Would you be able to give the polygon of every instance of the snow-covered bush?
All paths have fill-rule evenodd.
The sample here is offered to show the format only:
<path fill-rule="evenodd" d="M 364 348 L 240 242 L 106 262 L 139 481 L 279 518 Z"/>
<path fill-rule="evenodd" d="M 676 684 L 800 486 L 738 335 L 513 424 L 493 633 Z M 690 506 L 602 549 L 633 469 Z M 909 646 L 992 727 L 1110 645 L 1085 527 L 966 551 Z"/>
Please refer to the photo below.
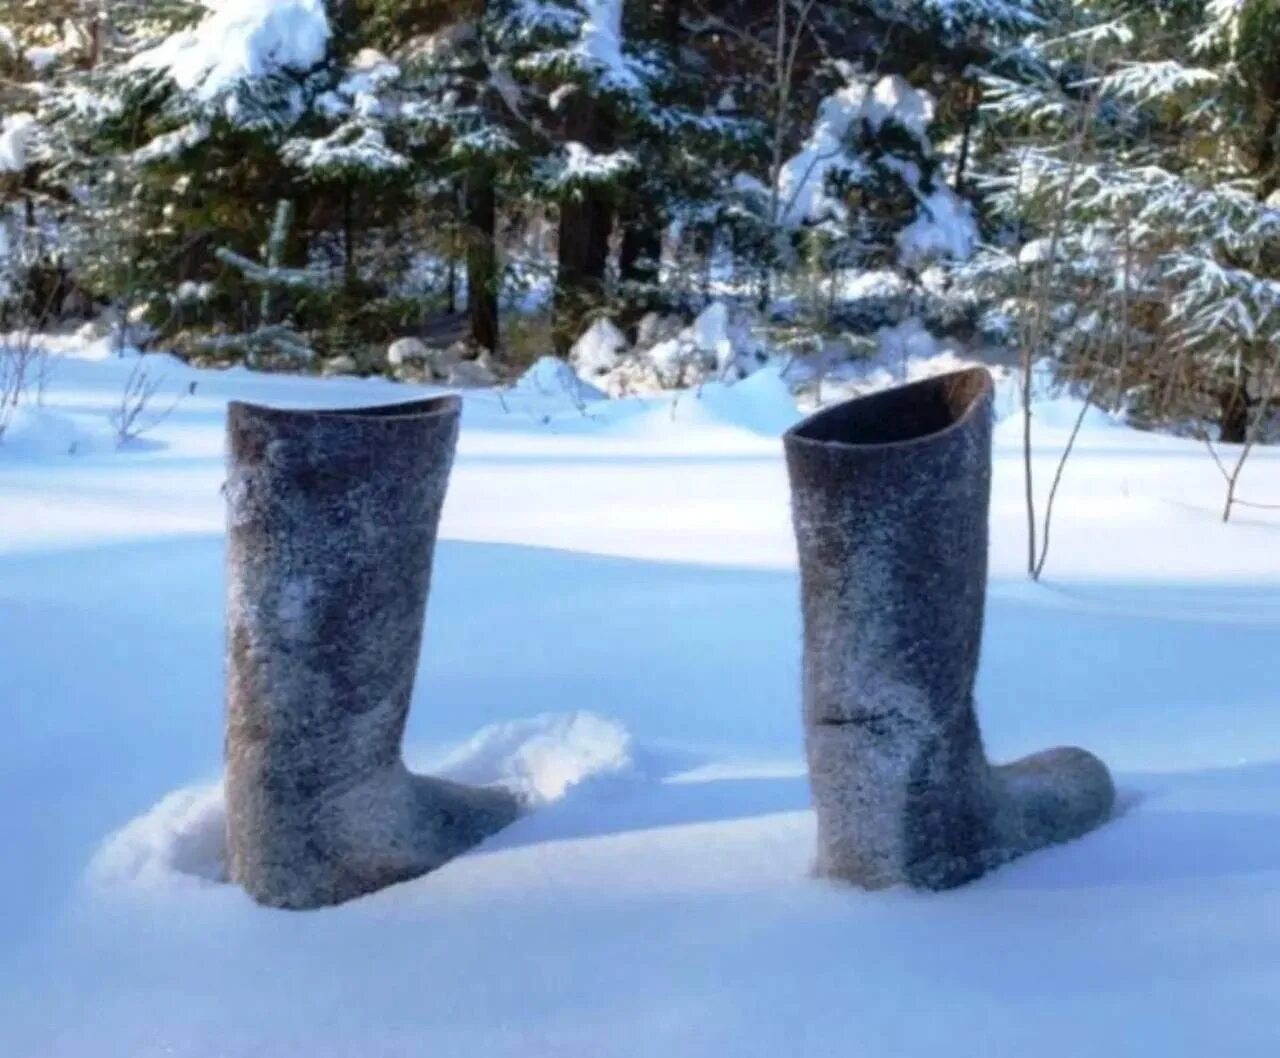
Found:
<path fill-rule="evenodd" d="M 732 383 L 757 371 L 769 359 L 766 347 L 754 332 L 749 318 L 740 312 L 738 318 L 724 301 L 714 301 L 685 327 L 652 313 L 637 327 L 637 341 L 633 347 L 613 324 L 603 319 L 594 322 L 571 349 L 570 362 L 577 373 L 613 397 L 700 385 L 710 380 Z"/>

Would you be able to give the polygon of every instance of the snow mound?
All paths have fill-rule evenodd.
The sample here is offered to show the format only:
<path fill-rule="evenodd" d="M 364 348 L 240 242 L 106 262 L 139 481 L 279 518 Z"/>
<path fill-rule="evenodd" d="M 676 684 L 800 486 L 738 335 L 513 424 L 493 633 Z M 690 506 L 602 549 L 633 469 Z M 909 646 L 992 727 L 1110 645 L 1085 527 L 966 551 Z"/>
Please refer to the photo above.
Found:
<path fill-rule="evenodd" d="M 795 365 L 787 375 L 801 391 L 801 407 L 810 410 L 898 386 L 974 367 L 984 367 L 992 376 L 994 384 L 993 414 L 998 426 L 997 437 L 1013 443 L 1019 439 L 1023 401 L 1022 372 L 1012 367 L 990 364 L 967 354 L 952 342 L 937 340 L 917 318 L 910 318 L 878 332 L 876 353 L 867 359 L 846 361 L 820 372 L 805 364 Z M 1082 400 L 1059 385 L 1051 361 L 1043 360 L 1033 365 L 1031 388 L 1032 417 L 1036 428 L 1071 431 L 1083 412 L 1082 428 L 1110 428 L 1123 424 L 1116 416 L 1094 405 L 1085 410 Z"/>
<path fill-rule="evenodd" d="M 40 407 L 22 406 L 12 410 L 0 436 L 0 459 L 6 456 L 30 459 L 44 459 L 80 455 L 95 451 L 109 450 L 115 447 L 114 437 L 104 417 L 101 425 L 82 422 L 80 418 L 54 412 Z"/>
<path fill-rule="evenodd" d="M 593 778 L 622 775 L 634 771 L 635 761 L 630 733 L 618 722 L 587 711 L 567 714 L 549 714 L 488 726 L 452 753 L 430 766 L 429 771 L 456 781 L 477 785 L 500 784 L 514 791 L 530 804 L 541 805 L 560 799 L 571 788 Z"/>
<path fill-rule="evenodd" d="M 841 167 L 845 153 L 844 146 L 851 127 L 860 116 L 867 96 L 866 86 L 856 82 L 847 85 L 823 101 L 811 133 L 801 150 L 781 167 L 778 177 L 779 199 L 783 205 L 781 220 L 787 227 L 797 227 L 807 221 L 818 221 L 831 216 L 843 216 L 843 206 L 825 192 L 829 174 Z"/>
<path fill-rule="evenodd" d="M 1060 431 L 1071 431 L 1079 420 L 1082 429 L 1088 431 L 1111 428 L 1120 425 L 1110 413 L 1094 404 L 1086 406 L 1083 400 L 1068 393 L 1061 393 L 1057 396 L 1033 397 L 1031 404 L 1033 428 Z M 1006 416 L 996 416 L 1000 424 L 996 435 L 1012 441 L 1020 437 L 1021 425 L 1021 395 L 1013 403 L 1012 411 Z"/>
<path fill-rule="evenodd" d="M 735 383 L 709 383 L 696 390 L 686 391 L 678 396 L 669 415 L 676 422 L 691 423 L 702 421 L 732 426 L 749 432 L 772 437 L 779 436 L 796 423 L 802 416 L 789 384 L 783 377 L 781 365 L 774 363 Z"/>
<path fill-rule="evenodd" d="M 715 356 L 717 367 L 722 369 L 727 366 L 733 355 L 733 344 L 729 335 L 729 311 L 723 302 L 717 301 L 709 305 L 693 322 L 687 332 L 687 338 L 698 350 Z"/>
<path fill-rule="evenodd" d="M 107 838 L 91 861 L 88 871 L 90 883 L 98 887 L 152 889 L 226 882 L 225 805 L 223 786 L 220 782 L 181 789 L 166 796 L 150 810 Z"/>
<path fill-rule="evenodd" d="M 568 790 L 596 777 L 625 775 L 636 771 L 631 736 L 622 724 L 586 711 L 567 714 L 547 714 L 486 727 L 457 749 L 441 758 L 415 761 L 423 772 L 474 785 L 504 785 L 530 806 L 546 805 L 563 797 Z M 147 812 L 104 839 L 86 872 L 89 885 L 97 890 L 181 890 L 227 882 L 224 788 L 220 782 L 192 786 L 170 793 Z"/>
<path fill-rule="evenodd" d="M 569 361 L 577 372 L 584 377 L 590 378 L 604 374 L 617 367 L 622 353 L 626 350 L 628 343 L 621 331 L 609 319 L 601 318 L 595 321 L 571 347 Z"/>
<path fill-rule="evenodd" d="M 885 123 L 893 120 L 919 141 L 923 146 L 927 146 L 927 129 L 934 116 L 934 101 L 928 93 L 913 88 L 905 79 L 898 75 L 891 75 L 880 79 L 862 103 L 860 115 L 874 130 L 879 131 Z"/>
<path fill-rule="evenodd" d="M 506 396 L 507 404 L 545 421 L 555 415 L 569 411 L 582 412 L 587 404 L 607 398 L 606 394 L 579 377 L 568 363 L 553 356 L 544 356 L 534 363 L 518 380 Z"/>
<path fill-rule="evenodd" d="M 137 55 L 130 64 L 135 68 L 164 70 L 182 90 L 194 92 L 204 102 L 223 96 L 243 83 L 286 71 L 306 71 L 324 59 L 330 32 L 323 0 L 207 0 L 208 16 L 194 28 L 171 35 L 160 44 Z"/>
<path fill-rule="evenodd" d="M 937 341 L 918 318 L 912 317 L 891 327 L 883 327 L 877 332 L 878 358 L 883 364 L 896 364 L 900 369 L 902 378 L 907 379 L 913 364 L 925 363 L 936 357 L 939 351 Z"/>
<path fill-rule="evenodd" d="M 725 301 L 711 301 L 689 325 L 681 327 L 677 319 L 650 314 L 640 324 L 636 348 L 629 352 L 613 345 L 610 331 L 591 329 L 581 341 L 584 356 L 577 362 L 584 362 L 587 355 L 602 369 L 589 374 L 614 398 L 698 386 L 710 381 L 731 382 L 751 375 L 767 361 L 766 349 L 753 333 L 749 317 L 734 314 Z"/>

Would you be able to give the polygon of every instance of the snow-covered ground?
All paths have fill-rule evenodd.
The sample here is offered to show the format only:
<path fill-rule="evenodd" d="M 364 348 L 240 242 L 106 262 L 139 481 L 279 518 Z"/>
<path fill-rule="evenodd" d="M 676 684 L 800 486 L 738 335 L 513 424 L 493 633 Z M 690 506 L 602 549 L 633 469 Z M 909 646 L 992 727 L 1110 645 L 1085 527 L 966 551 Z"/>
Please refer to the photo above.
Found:
<path fill-rule="evenodd" d="M 529 1056 L 1037 1055 L 1268 1056 L 1280 1047 L 1280 514 L 1245 509 L 1222 525 L 1220 475 L 1200 446 L 1090 419 L 1065 476 L 1045 585 L 1026 583 L 1017 420 L 998 427 L 989 618 L 978 694 L 988 749 L 998 759 L 1063 741 L 1088 745 L 1117 769 L 1123 814 L 1084 840 L 1033 855 L 954 893 L 861 892 L 808 877 L 813 831 L 800 752 L 797 586 L 778 433 L 795 414 L 768 370 L 731 389 L 556 410 L 522 395 L 471 394 L 437 556 L 424 654 L 409 727 L 410 761 L 468 779 L 518 782 L 541 806 L 479 849 L 434 874 L 335 909 L 299 914 L 261 910 L 219 876 L 222 680 L 222 426 L 228 398 L 301 405 L 373 403 L 411 395 L 392 383 L 195 372 L 161 359 L 165 393 L 199 385 L 156 430 L 118 452 L 105 424 L 130 364 L 55 359 L 45 409 L 20 414 L 0 450 L 0 1032 L 0 1054 L 17 1058 Z M 1280 453 L 1257 452 L 1241 486 L 1245 497 L 1280 502 Z M 1043 483 L 1072 417 L 1069 401 L 1040 407 Z"/>

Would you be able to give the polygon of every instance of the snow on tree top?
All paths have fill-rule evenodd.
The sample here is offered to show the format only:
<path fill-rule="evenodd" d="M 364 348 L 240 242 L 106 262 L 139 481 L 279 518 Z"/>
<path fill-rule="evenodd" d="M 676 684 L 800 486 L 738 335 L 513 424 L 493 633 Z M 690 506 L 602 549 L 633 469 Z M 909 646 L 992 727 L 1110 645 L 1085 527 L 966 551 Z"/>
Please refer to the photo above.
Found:
<path fill-rule="evenodd" d="M 913 88 L 902 76 L 894 75 L 880 79 L 863 101 L 858 117 L 870 124 L 873 130 L 879 131 L 887 121 L 894 121 L 915 137 L 923 146 L 927 146 L 927 128 L 934 115 L 934 101 L 927 93 Z"/>
<path fill-rule="evenodd" d="M 778 181 L 779 198 L 782 204 L 781 222 L 790 227 L 843 215 L 843 206 L 826 193 L 828 177 L 841 170 L 849 170 L 853 161 L 845 148 L 851 129 L 859 122 L 865 122 L 873 132 L 879 132 L 886 123 L 893 122 L 913 136 L 924 150 L 928 148 L 927 127 L 933 116 L 934 100 L 926 93 L 914 88 L 900 76 L 884 77 L 870 88 L 859 81 L 852 81 L 823 101 L 812 132 L 800 152 L 786 162 L 780 170 Z"/>
<path fill-rule="evenodd" d="M 180 88 L 205 101 L 211 101 L 235 89 L 241 83 L 263 78 L 283 70 L 307 70 L 324 59 L 330 31 L 323 0 L 205 0 L 210 13 L 194 28 L 173 34 L 158 45 L 135 56 L 130 66 L 135 69 L 164 70 Z"/>
<path fill-rule="evenodd" d="M 602 83 L 607 86 L 630 90 L 638 87 L 638 79 L 625 63 L 622 51 L 622 0 L 580 0 L 587 17 L 581 28 L 578 49 L 583 57 L 599 71 Z"/>

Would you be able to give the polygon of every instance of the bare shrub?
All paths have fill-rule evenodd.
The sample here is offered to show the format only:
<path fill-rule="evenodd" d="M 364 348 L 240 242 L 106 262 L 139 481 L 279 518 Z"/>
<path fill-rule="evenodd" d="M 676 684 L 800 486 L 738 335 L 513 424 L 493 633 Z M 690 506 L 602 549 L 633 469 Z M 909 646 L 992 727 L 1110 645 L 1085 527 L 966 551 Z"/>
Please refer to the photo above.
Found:
<path fill-rule="evenodd" d="M 163 385 L 165 376 L 152 374 L 147 366 L 145 357 L 137 356 L 122 390 L 119 403 L 109 415 L 118 447 L 123 446 L 155 428 L 167 418 L 186 396 L 194 394 L 197 384 L 193 380 L 184 391 L 180 392 L 166 405 L 158 409 L 154 407 L 154 400 Z"/>

